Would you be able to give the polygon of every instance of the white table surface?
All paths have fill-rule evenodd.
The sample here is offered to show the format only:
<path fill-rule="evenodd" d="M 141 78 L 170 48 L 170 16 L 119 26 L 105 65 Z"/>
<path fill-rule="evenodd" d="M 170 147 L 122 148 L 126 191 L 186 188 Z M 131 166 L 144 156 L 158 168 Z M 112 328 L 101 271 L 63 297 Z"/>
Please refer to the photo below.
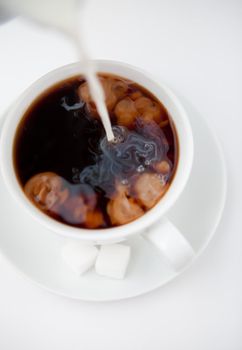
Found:
<path fill-rule="evenodd" d="M 242 193 L 241 189 L 242 167 L 241 156 L 242 140 L 242 4 L 241 0 L 217 0 L 189 1 L 169 0 L 132 1 L 90 0 L 85 22 L 90 50 L 93 57 L 114 59 L 128 62 L 148 70 L 189 100 L 207 118 L 222 142 L 228 169 L 229 181 L 227 202 L 222 221 L 214 238 L 204 254 L 185 274 L 165 287 L 147 295 L 126 301 L 106 303 L 89 303 L 74 301 L 53 295 L 23 279 L 4 259 L 0 259 L 0 350 L 54 349 L 117 350 L 214 350 L 242 350 L 242 277 L 241 273 L 242 259 Z M 37 78 L 52 69 L 75 60 L 74 49 L 61 37 L 16 19 L 0 27 L 0 113 L 2 113 L 18 94 Z"/>

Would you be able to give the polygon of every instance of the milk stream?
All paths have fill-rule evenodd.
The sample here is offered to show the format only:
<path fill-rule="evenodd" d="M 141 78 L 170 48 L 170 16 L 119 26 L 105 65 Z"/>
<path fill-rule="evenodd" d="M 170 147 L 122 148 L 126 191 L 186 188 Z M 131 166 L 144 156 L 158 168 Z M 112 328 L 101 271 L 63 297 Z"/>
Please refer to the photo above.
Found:
<path fill-rule="evenodd" d="M 77 31 L 73 32 L 72 37 L 76 46 L 78 54 L 81 60 L 82 68 L 89 87 L 90 92 L 93 100 L 96 106 L 98 113 L 99 114 L 106 133 L 107 141 L 114 141 L 115 138 L 113 132 L 108 112 L 105 102 L 105 96 L 104 91 L 96 73 L 96 67 L 94 63 L 90 58 L 85 47 L 84 42 L 82 38 L 82 35 L 78 29 Z"/>
<path fill-rule="evenodd" d="M 6 8 L 33 20 L 38 23 L 56 30 L 65 34 L 75 45 L 82 70 L 87 81 L 92 98 L 95 104 L 105 130 L 108 142 L 114 140 L 114 137 L 108 112 L 105 102 L 105 95 L 101 84 L 96 73 L 96 68 L 93 61 L 89 57 L 85 43 L 83 34 L 84 30 L 83 21 L 85 6 L 86 5 L 84 0 L 8 0 L 0 0 L 0 5 Z"/>

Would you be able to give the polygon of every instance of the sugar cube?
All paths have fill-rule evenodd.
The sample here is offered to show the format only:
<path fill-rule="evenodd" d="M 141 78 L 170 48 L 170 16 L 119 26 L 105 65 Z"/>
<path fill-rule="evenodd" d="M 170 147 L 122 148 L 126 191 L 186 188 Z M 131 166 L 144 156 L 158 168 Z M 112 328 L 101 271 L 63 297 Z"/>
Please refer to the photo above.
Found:
<path fill-rule="evenodd" d="M 68 242 L 67 244 L 63 246 L 62 251 L 62 257 L 66 263 L 70 266 L 73 271 L 80 275 L 84 273 L 92 267 L 95 263 L 96 258 L 98 254 L 98 249 L 94 246 L 81 243 L 77 242 Z"/>
<path fill-rule="evenodd" d="M 130 257 L 130 247 L 126 245 L 120 244 L 114 244 L 110 245 L 105 245 L 101 246 L 96 262 L 95 267 L 96 273 L 100 275 L 112 278 L 118 279 L 122 279 L 124 278 L 129 261 Z"/>

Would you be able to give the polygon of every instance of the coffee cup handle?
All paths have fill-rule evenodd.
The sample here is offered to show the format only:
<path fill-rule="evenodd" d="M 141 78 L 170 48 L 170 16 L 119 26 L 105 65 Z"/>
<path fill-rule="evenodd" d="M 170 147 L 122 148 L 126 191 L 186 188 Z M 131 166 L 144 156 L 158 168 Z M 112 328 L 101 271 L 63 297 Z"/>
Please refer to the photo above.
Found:
<path fill-rule="evenodd" d="M 147 229 L 143 236 L 143 237 L 149 241 L 160 250 L 167 263 L 177 272 L 184 268 L 193 260 L 195 256 L 195 252 L 191 245 L 174 224 L 173 224 L 166 218 L 162 218 L 159 222 Z"/>

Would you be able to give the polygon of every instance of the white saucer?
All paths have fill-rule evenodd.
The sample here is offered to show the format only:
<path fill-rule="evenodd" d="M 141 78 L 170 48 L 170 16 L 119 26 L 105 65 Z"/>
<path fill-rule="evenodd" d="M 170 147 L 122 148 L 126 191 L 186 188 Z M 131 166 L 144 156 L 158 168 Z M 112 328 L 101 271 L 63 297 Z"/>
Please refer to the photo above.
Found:
<path fill-rule="evenodd" d="M 177 275 L 165 265 L 158 251 L 140 237 L 134 238 L 127 243 L 131 245 L 132 257 L 126 278 L 121 281 L 112 280 L 98 276 L 92 271 L 80 277 L 71 272 L 62 260 L 60 254 L 60 247 L 64 243 L 64 239 L 42 228 L 19 207 L 10 196 L 3 184 L 2 178 L 0 178 L 0 210 L 1 214 L 0 229 L 0 248 L 4 256 L 24 275 L 39 285 L 53 292 L 67 297 L 92 301 L 106 301 L 124 299 L 143 294 L 159 287 L 174 279 Z M 198 255 L 204 250 L 214 233 L 220 220 L 224 206 L 226 194 L 226 174 L 223 156 L 220 146 L 216 138 L 209 128 L 203 118 L 190 106 L 186 102 L 185 106 L 188 112 L 193 130 L 195 147 L 195 158 L 190 180 L 180 199 L 169 213 L 169 217 L 173 222 L 184 234 L 191 243 Z"/>

